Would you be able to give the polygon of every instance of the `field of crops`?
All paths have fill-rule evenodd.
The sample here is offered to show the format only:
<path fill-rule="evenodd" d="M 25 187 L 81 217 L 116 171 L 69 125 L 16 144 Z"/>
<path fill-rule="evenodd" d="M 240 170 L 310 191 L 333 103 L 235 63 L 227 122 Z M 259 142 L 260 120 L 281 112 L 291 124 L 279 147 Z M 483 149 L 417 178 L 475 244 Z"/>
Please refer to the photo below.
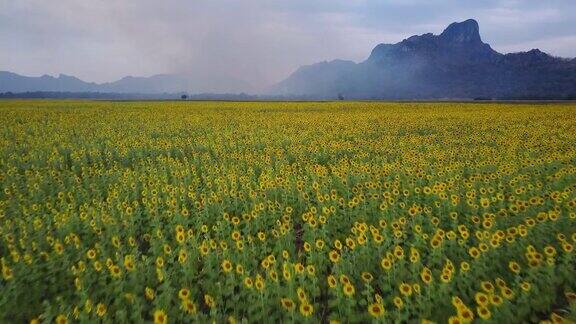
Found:
<path fill-rule="evenodd" d="M 576 105 L 340 102 L 326 103 L 138 102 L 32 101 L 0 101 L 0 322 L 143 322 L 301 322 L 415 322 L 462 323 L 484 320 L 503 323 L 576 320 Z"/>

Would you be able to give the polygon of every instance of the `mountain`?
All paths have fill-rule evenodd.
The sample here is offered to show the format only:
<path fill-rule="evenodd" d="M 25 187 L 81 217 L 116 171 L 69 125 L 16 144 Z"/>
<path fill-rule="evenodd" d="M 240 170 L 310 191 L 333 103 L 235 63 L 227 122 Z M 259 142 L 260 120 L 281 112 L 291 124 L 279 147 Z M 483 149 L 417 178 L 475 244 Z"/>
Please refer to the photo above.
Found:
<path fill-rule="evenodd" d="M 214 79 L 212 76 L 159 74 L 148 77 L 139 77 L 127 76 L 117 81 L 99 84 L 86 82 L 74 77 L 61 74 L 57 77 L 45 75 L 38 77 L 28 77 L 5 71 L 0 71 L 0 93 L 5 92 L 19 93 L 40 91 L 47 92 L 86 92 L 146 94 L 177 93 L 181 92 L 200 93 L 212 92 L 216 93 L 247 92 L 252 90 L 249 84 L 240 80 L 229 78 Z"/>
<path fill-rule="evenodd" d="M 312 93 L 309 89 L 314 89 L 313 93 L 329 93 L 333 92 L 333 82 L 341 76 L 353 73 L 357 64 L 351 61 L 339 60 L 334 60 L 330 62 L 324 62 L 300 67 L 291 77 L 280 83 L 276 86 L 275 91 L 281 94 L 290 94 L 294 93 L 299 94 Z"/>
<path fill-rule="evenodd" d="M 28 77 L 5 71 L 0 71 L 0 92 L 14 92 L 37 91 L 65 91 L 76 92 L 97 91 L 98 85 L 94 83 L 88 83 L 74 77 L 61 74 L 57 78 L 46 75 L 39 77 Z"/>
<path fill-rule="evenodd" d="M 477 21 L 470 19 L 462 22 L 450 24 L 440 35 L 426 34 L 410 37 L 396 44 L 380 44 L 375 47 L 367 59 L 360 63 L 338 60 L 314 64 L 300 68 L 286 79 L 273 87 L 270 92 L 278 95 L 323 98 L 335 98 L 340 95 L 350 99 L 411 99 L 444 98 L 561 98 L 576 96 L 576 59 L 566 59 L 553 57 L 536 49 L 521 53 L 501 54 L 482 41 Z"/>

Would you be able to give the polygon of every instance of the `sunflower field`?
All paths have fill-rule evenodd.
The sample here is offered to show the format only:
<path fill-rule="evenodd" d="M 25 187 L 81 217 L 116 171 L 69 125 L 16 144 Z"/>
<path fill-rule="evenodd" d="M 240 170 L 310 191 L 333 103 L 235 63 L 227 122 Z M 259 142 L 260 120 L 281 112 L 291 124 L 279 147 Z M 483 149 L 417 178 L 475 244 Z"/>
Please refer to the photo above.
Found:
<path fill-rule="evenodd" d="M 0 323 L 178 323 L 182 322 L 215 323 L 367 323 L 574 322 L 576 313 L 576 104 L 312 102 L 135 102 L 13 100 L 0 102 Z"/>

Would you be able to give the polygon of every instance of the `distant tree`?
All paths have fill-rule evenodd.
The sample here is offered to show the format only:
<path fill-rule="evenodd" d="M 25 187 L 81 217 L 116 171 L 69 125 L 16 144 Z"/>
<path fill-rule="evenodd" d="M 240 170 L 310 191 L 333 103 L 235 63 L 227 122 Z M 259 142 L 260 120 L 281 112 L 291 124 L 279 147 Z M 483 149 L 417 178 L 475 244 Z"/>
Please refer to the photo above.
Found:
<path fill-rule="evenodd" d="M 185 94 L 183 94 L 182 96 L 181 94 L 181 99 L 184 100 L 185 100 L 189 97 Z"/>
<path fill-rule="evenodd" d="M 338 95 L 338 100 L 342 100 L 340 101 L 344 100 L 344 96 L 340 93 Z"/>

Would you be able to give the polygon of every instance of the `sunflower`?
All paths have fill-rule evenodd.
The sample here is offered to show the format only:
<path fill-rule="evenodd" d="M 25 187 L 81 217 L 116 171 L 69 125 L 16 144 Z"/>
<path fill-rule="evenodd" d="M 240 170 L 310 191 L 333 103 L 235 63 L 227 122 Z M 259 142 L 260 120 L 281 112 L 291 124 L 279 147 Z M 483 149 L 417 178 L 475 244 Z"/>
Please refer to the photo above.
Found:
<path fill-rule="evenodd" d="M 94 259 L 96 256 L 96 251 L 93 249 L 89 249 L 86 253 L 87 257 L 90 259 Z"/>
<path fill-rule="evenodd" d="M 184 243 L 186 238 L 184 233 L 182 232 L 178 232 L 176 235 L 176 240 L 179 244 L 183 244 Z"/>
<path fill-rule="evenodd" d="M 351 249 L 352 250 L 354 250 L 356 246 L 356 242 L 351 238 L 350 237 L 346 238 L 345 242 L 347 247 Z"/>
<path fill-rule="evenodd" d="M 336 279 L 333 275 L 329 275 L 327 278 L 327 282 L 330 288 L 334 288 L 337 284 L 337 280 Z"/>
<path fill-rule="evenodd" d="M 285 269 L 283 269 L 283 273 L 282 271 L 283 276 L 286 281 L 290 281 L 291 279 L 291 272 L 289 270 Z"/>
<path fill-rule="evenodd" d="M 417 294 L 420 294 L 421 290 L 421 288 L 419 284 L 418 283 L 414 283 L 412 286 L 413 291 Z"/>
<path fill-rule="evenodd" d="M 368 272 L 362 272 L 361 275 L 362 280 L 366 283 L 370 283 L 373 279 L 374 278 L 372 274 Z"/>
<path fill-rule="evenodd" d="M 187 299 L 183 299 L 185 300 L 182 300 L 182 304 L 181 306 L 184 311 L 189 314 L 195 314 L 197 311 L 197 307 L 195 303 Z"/>
<path fill-rule="evenodd" d="M 403 308 L 404 304 L 403 299 L 398 296 L 397 296 L 393 298 L 393 302 L 396 308 L 399 309 Z"/>
<path fill-rule="evenodd" d="M 13 273 L 12 269 L 11 269 L 7 266 L 4 265 L 0 268 L 2 268 L 2 275 L 5 280 L 11 280 L 13 277 Z"/>
<path fill-rule="evenodd" d="M 306 266 L 306 270 L 308 274 L 308 275 L 313 276 L 315 275 L 316 271 L 316 270 L 315 266 L 310 264 Z"/>
<path fill-rule="evenodd" d="M 420 276 L 422 280 L 425 284 L 429 284 L 431 283 L 433 278 L 431 274 L 427 271 L 422 271 L 424 272 L 421 272 Z"/>
<path fill-rule="evenodd" d="M 487 294 L 481 292 L 477 292 L 475 295 L 475 300 L 478 305 L 483 306 L 487 306 L 490 302 L 488 295 L 485 295 Z"/>
<path fill-rule="evenodd" d="M 458 310 L 458 314 L 460 318 L 461 318 L 463 322 L 467 323 L 471 322 L 474 318 L 474 313 L 469 309 L 464 307 L 459 309 Z"/>
<path fill-rule="evenodd" d="M 400 293 L 404 296 L 408 297 L 412 295 L 412 286 L 408 284 L 404 283 L 401 283 L 399 287 Z"/>
<path fill-rule="evenodd" d="M 340 255 L 337 251 L 333 250 L 332 249 L 329 253 L 329 258 L 331 262 L 336 263 L 340 260 Z"/>
<path fill-rule="evenodd" d="M 307 296 L 303 288 L 299 287 L 297 289 L 297 293 L 298 299 L 302 302 L 306 302 L 307 300 Z"/>
<path fill-rule="evenodd" d="M 525 281 L 523 281 L 520 285 L 521 289 L 525 292 L 529 292 L 531 289 L 531 284 L 529 282 Z"/>
<path fill-rule="evenodd" d="M 63 253 L 64 249 L 63 245 L 60 243 L 58 242 L 54 244 L 54 249 L 56 253 L 60 255 L 61 254 Z"/>
<path fill-rule="evenodd" d="M 91 299 L 87 299 L 85 303 L 84 304 L 84 311 L 89 314 L 92 310 L 92 303 Z"/>
<path fill-rule="evenodd" d="M 290 311 L 294 310 L 295 307 L 295 303 L 291 300 L 293 299 L 287 298 L 281 298 L 280 302 L 281 302 L 282 307 L 287 310 Z"/>
<path fill-rule="evenodd" d="M 466 272 L 470 270 L 470 264 L 468 262 L 464 261 L 463 260 L 460 264 L 460 268 L 461 272 Z"/>
<path fill-rule="evenodd" d="M 154 324 L 164 324 L 168 322 L 168 317 L 165 312 L 164 310 L 155 310 L 153 314 Z"/>
<path fill-rule="evenodd" d="M 507 285 L 504 279 L 503 279 L 499 277 L 498 276 L 495 280 L 496 286 L 500 288 L 501 289 L 505 288 L 506 286 L 507 288 Z"/>
<path fill-rule="evenodd" d="M 216 305 L 216 303 L 214 299 L 211 295 L 207 294 L 205 294 L 204 297 L 204 301 L 207 307 L 208 306 L 210 308 L 214 308 Z"/>
<path fill-rule="evenodd" d="M 153 289 L 148 287 L 146 287 L 145 290 L 145 298 L 149 300 L 153 300 L 155 297 L 155 293 Z"/>
<path fill-rule="evenodd" d="M 497 295 L 490 295 L 490 303 L 495 306 L 500 306 L 503 302 L 503 298 Z"/>
<path fill-rule="evenodd" d="M 231 271 L 233 267 L 232 264 L 229 260 L 224 260 L 223 262 L 222 260 L 221 266 L 222 270 L 226 273 L 232 272 Z"/>
<path fill-rule="evenodd" d="M 486 320 L 490 319 L 492 314 L 489 309 L 484 306 L 481 306 L 477 307 L 476 311 L 479 317 L 485 320 Z"/>
<path fill-rule="evenodd" d="M 67 316 L 61 314 L 57 316 L 55 322 L 58 324 L 67 324 L 68 322 Z"/>
<path fill-rule="evenodd" d="M 120 238 L 119 240 L 118 236 L 113 236 L 112 239 L 112 243 L 114 247 L 118 248 L 120 245 Z"/>
<path fill-rule="evenodd" d="M 381 266 L 384 270 L 390 270 L 393 264 L 391 260 L 388 258 L 386 257 L 382 259 L 380 264 Z"/>
<path fill-rule="evenodd" d="M 341 250 L 343 247 L 343 246 L 340 240 L 335 240 L 334 242 L 334 246 L 337 250 Z"/>
<path fill-rule="evenodd" d="M 127 271 L 131 272 L 135 270 L 135 264 L 132 257 L 128 256 L 126 256 L 124 262 L 124 267 L 125 267 Z"/>
<path fill-rule="evenodd" d="M 157 256 L 155 263 L 157 268 L 162 268 L 164 265 L 164 260 L 160 255 L 158 258 Z"/>
<path fill-rule="evenodd" d="M 373 303 L 368 306 L 368 311 L 371 316 L 375 318 L 376 318 L 380 317 L 384 315 L 385 311 L 384 307 L 379 303 Z"/>
<path fill-rule="evenodd" d="M 348 283 L 343 286 L 343 291 L 345 295 L 349 297 L 355 294 L 355 289 L 353 285 L 349 283 Z"/>
<path fill-rule="evenodd" d="M 258 232 L 257 236 L 260 241 L 265 241 L 266 237 L 266 234 L 263 232 Z"/>
<path fill-rule="evenodd" d="M 121 269 L 116 265 L 112 265 L 109 270 L 113 278 L 118 278 L 120 277 L 122 273 L 121 274 Z"/>
<path fill-rule="evenodd" d="M 253 281 L 251 277 L 245 277 L 243 281 L 245 287 L 248 288 L 252 288 L 253 284 Z"/>
<path fill-rule="evenodd" d="M 480 285 L 481 285 L 482 290 L 484 290 L 484 292 L 489 293 L 489 294 L 494 292 L 494 286 L 491 282 L 487 281 L 482 281 Z"/>
<path fill-rule="evenodd" d="M 190 290 L 186 288 L 181 288 L 178 293 L 178 297 L 183 300 L 187 300 L 190 296 Z"/>
<path fill-rule="evenodd" d="M 262 291 L 265 287 L 265 282 L 263 278 L 258 274 L 255 281 L 255 287 L 258 291 Z"/>
<path fill-rule="evenodd" d="M 477 259 L 480 255 L 480 251 L 475 247 L 471 247 L 468 251 L 470 256 L 474 258 L 475 259 Z"/>
<path fill-rule="evenodd" d="M 350 284 L 350 280 L 346 275 L 342 274 L 339 279 L 340 283 L 344 285 L 346 284 Z"/>
<path fill-rule="evenodd" d="M 454 296 L 451 298 L 451 302 L 454 307 L 459 308 L 463 306 L 464 304 L 460 297 L 456 296 Z"/>
<path fill-rule="evenodd" d="M 302 303 L 299 308 L 300 313 L 304 316 L 307 317 L 311 316 L 313 312 L 314 309 L 312 305 L 306 302 L 307 303 Z"/>
<path fill-rule="evenodd" d="M 98 303 L 96 309 L 96 313 L 99 317 L 103 317 L 106 313 L 107 309 L 105 305 L 101 303 Z"/>
<path fill-rule="evenodd" d="M 451 281 L 452 277 L 450 272 L 446 273 L 444 273 L 440 276 L 440 280 L 444 283 L 449 283 Z"/>
<path fill-rule="evenodd" d="M 448 323 L 451 324 L 462 324 L 462 321 L 456 316 L 451 316 L 450 318 L 449 316 Z"/>
<path fill-rule="evenodd" d="M 304 272 L 305 268 L 301 263 L 296 263 L 294 267 L 295 272 L 298 274 L 300 274 Z"/>
<path fill-rule="evenodd" d="M 185 249 L 180 249 L 178 255 L 178 261 L 180 264 L 184 264 L 186 261 L 188 257 L 188 255 Z"/>
<path fill-rule="evenodd" d="M 518 274 L 519 274 L 520 270 L 520 266 L 517 262 L 513 261 L 510 261 L 508 265 L 509 268 L 513 273 Z"/>
<path fill-rule="evenodd" d="M 503 288 L 502 287 L 501 292 L 502 296 L 507 299 L 512 299 L 514 297 L 514 293 L 513 290 L 507 287 Z"/>
<path fill-rule="evenodd" d="M 539 259 L 534 258 L 529 260 L 528 265 L 533 268 L 539 266 L 541 262 Z"/>
<path fill-rule="evenodd" d="M 398 259 L 403 259 L 404 257 L 404 251 L 401 246 L 396 245 L 394 249 L 394 256 Z"/>
<path fill-rule="evenodd" d="M 204 256 L 208 255 L 210 251 L 210 246 L 205 242 L 204 241 L 200 247 L 200 253 Z M 243 242 L 241 241 L 236 241 L 237 248 L 240 250 L 244 249 L 243 248 Z"/>
<path fill-rule="evenodd" d="M 500 246 L 500 242 L 499 239 L 495 238 L 494 238 L 490 240 L 490 246 L 493 248 L 497 248 Z"/>

